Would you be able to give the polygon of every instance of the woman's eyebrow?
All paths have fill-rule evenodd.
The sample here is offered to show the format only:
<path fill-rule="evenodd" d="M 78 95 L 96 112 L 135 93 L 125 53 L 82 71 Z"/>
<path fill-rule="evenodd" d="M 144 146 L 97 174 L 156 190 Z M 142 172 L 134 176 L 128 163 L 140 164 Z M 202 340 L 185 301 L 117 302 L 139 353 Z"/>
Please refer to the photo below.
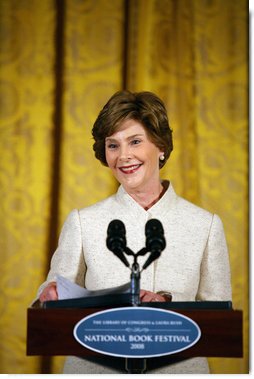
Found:
<path fill-rule="evenodd" d="M 144 134 L 138 133 L 140 134 L 135 134 L 127 137 L 127 141 L 128 140 L 139 137 L 144 137 Z M 109 137 L 111 136 L 105 138 L 107 139 L 104 140 L 108 141 L 112 141 L 110 142 L 114 141 L 117 141 L 117 139 L 113 137 Z"/>

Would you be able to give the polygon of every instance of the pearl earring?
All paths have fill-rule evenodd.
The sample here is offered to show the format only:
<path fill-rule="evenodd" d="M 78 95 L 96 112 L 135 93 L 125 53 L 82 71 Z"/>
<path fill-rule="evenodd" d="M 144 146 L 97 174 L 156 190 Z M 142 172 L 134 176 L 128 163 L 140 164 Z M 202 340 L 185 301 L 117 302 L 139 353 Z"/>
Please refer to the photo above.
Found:
<path fill-rule="evenodd" d="M 159 158 L 162 162 L 165 158 L 164 153 L 163 155 L 162 154 Z"/>

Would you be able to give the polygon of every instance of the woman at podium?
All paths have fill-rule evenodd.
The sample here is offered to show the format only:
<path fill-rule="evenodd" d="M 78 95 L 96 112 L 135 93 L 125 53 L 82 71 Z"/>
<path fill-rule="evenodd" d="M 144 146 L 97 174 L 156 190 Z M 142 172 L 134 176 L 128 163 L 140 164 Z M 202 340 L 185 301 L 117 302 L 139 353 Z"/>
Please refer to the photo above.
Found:
<path fill-rule="evenodd" d="M 131 93 L 125 90 L 113 95 L 99 113 L 92 130 L 95 156 L 104 165 L 108 167 L 119 183 L 119 188 L 115 194 L 95 204 L 80 210 L 74 209 L 66 219 L 61 232 L 58 247 L 53 256 L 49 273 L 45 282 L 39 287 L 38 296 L 41 302 L 58 299 L 56 284 L 56 276 L 60 275 L 90 290 L 96 290 L 118 286 L 129 281 L 130 273 L 126 267 L 106 246 L 107 229 L 110 222 L 116 218 L 125 224 L 128 247 L 133 251 L 139 251 L 145 244 L 144 226 L 151 219 L 157 219 L 163 224 L 166 246 L 160 257 L 152 262 L 142 273 L 140 297 L 142 302 L 171 301 L 231 301 L 230 270 L 228 252 L 222 223 L 218 215 L 214 214 L 195 205 L 177 195 L 171 181 L 160 180 L 160 170 L 168 160 L 173 149 L 172 134 L 164 104 L 156 95 L 150 92 Z M 125 368 L 117 358 L 94 359 L 85 359 L 77 357 L 67 357 L 63 373 L 77 374 L 116 373 L 125 373 Z M 177 373 L 188 374 L 209 373 L 207 358 L 191 358 L 179 362 L 172 359 L 157 367 L 152 367 L 148 373 Z M 142 266 L 147 258 L 142 255 L 138 261 Z"/>

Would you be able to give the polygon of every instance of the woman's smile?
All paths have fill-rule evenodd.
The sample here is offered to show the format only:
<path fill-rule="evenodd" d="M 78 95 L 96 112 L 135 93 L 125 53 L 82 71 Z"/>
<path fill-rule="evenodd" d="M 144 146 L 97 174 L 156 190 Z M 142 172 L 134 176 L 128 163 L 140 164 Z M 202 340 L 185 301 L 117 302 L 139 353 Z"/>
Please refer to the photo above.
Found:
<path fill-rule="evenodd" d="M 119 170 L 123 173 L 128 175 L 131 174 L 136 173 L 141 166 L 143 164 L 134 164 L 136 165 L 131 165 L 119 167 Z"/>

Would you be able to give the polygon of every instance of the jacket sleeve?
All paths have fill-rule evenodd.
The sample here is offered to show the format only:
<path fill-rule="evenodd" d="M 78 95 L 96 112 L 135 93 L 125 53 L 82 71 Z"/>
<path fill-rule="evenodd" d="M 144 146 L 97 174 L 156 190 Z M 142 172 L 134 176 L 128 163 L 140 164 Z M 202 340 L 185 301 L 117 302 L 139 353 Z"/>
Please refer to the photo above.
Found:
<path fill-rule="evenodd" d="M 60 234 L 58 246 L 52 258 L 49 272 L 46 281 L 40 286 L 37 295 L 38 297 L 48 283 L 56 280 L 57 275 L 63 276 L 71 281 L 76 283 L 83 287 L 84 287 L 84 278 L 86 269 L 82 247 L 82 240 L 80 220 L 79 214 L 78 210 L 73 210 L 68 216 L 63 226 Z"/>
<path fill-rule="evenodd" d="M 208 301 L 232 301 L 231 281 L 230 266 L 227 245 L 224 232 L 223 225 L 220 218 L 216 215 L 213 215 L 212 221 L 206 246 L 201 264 L 200 281 L 197 296 L 197 300 Z"/>

